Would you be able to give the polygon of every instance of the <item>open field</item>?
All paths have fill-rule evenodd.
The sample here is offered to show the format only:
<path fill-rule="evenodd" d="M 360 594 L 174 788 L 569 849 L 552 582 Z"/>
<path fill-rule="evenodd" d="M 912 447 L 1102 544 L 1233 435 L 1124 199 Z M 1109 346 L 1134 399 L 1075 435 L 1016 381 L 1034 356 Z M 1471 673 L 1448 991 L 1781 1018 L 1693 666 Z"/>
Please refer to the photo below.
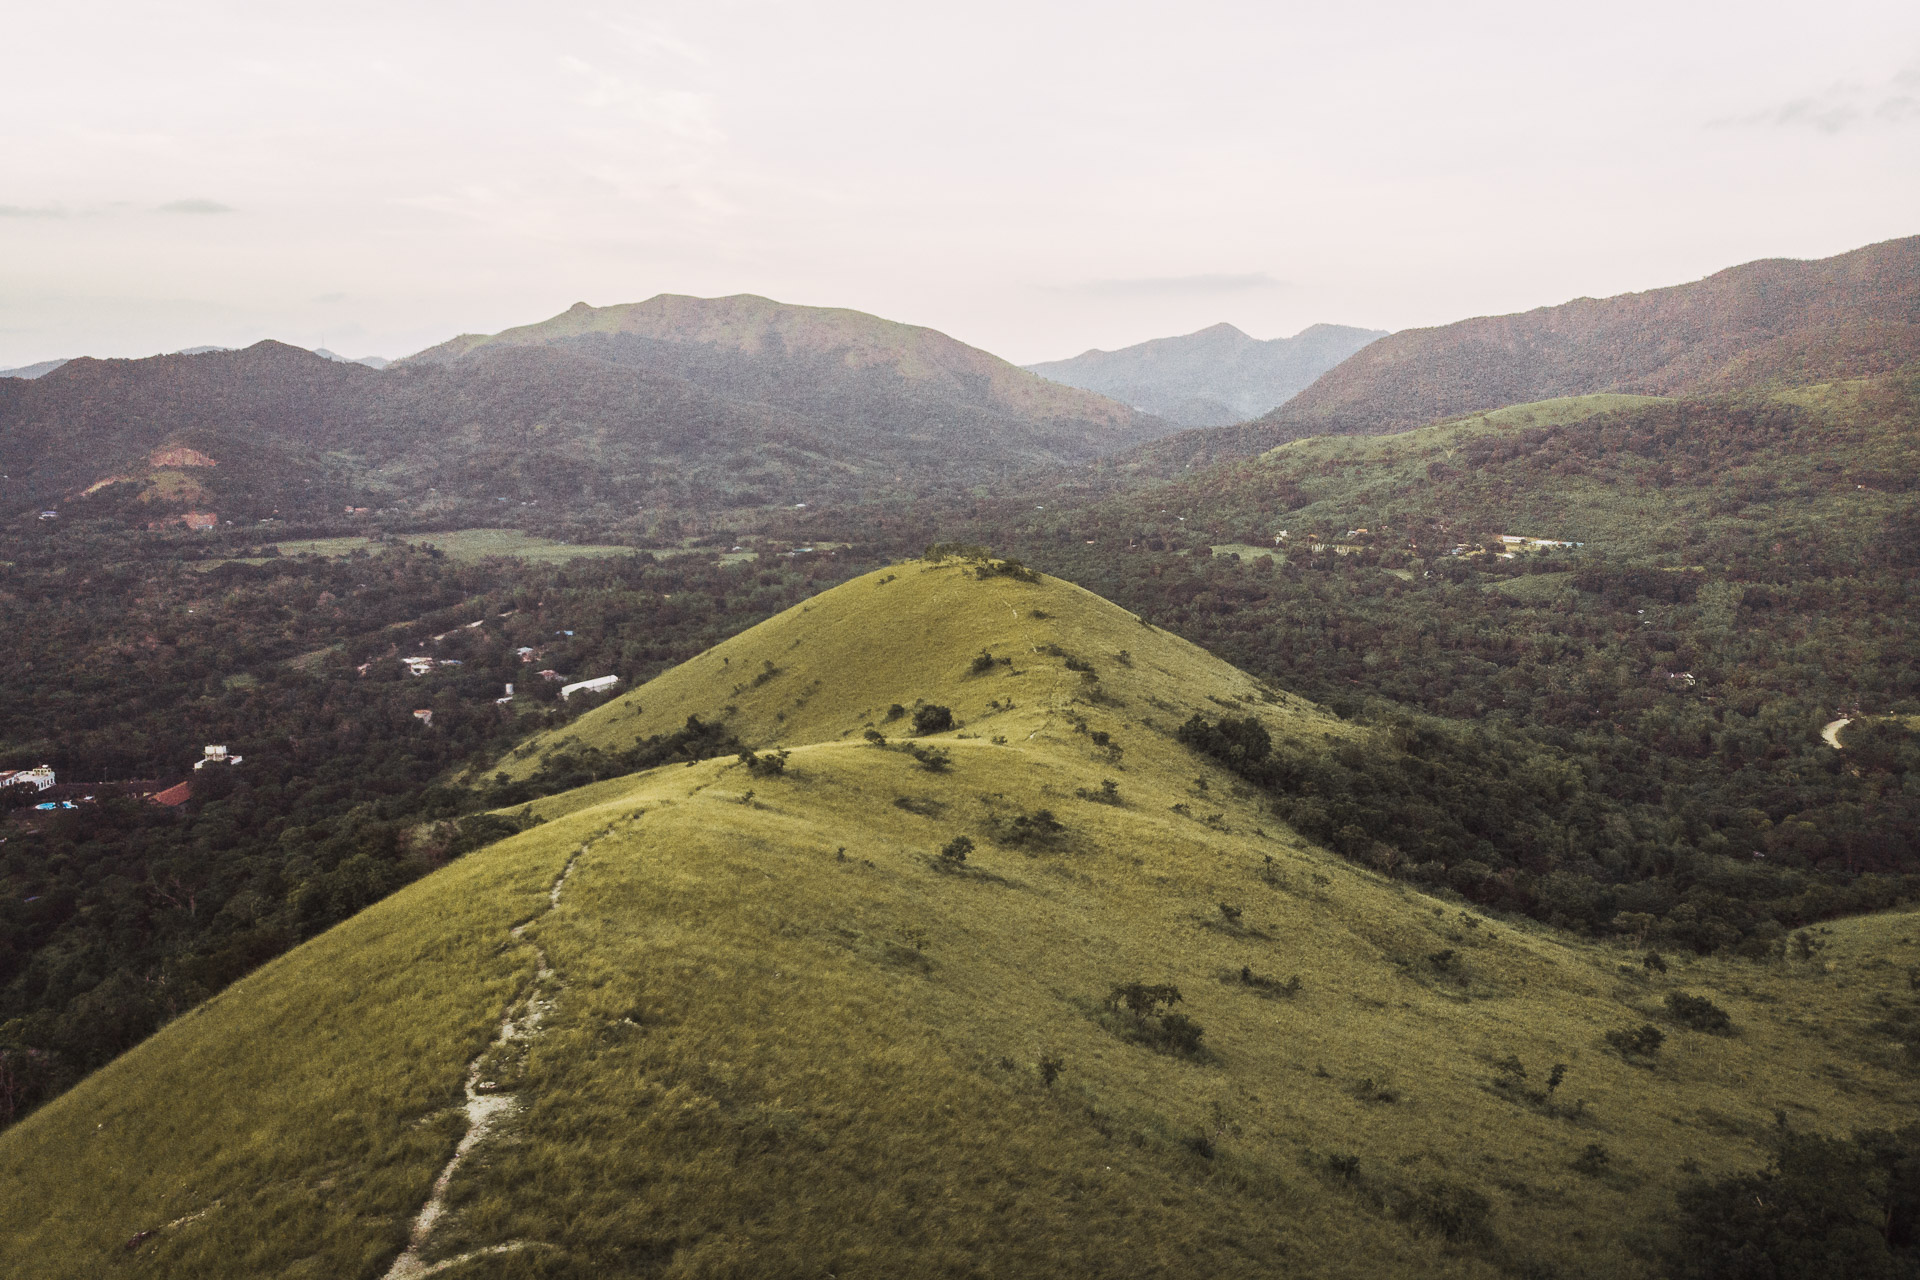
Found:
<path fill-rule="evenodd" d="M 636 554 L 636 548 L 622 545 L 572 544 L 530 535 L 515 529 L 479 528 L 436 533 L 404 535 L 403 540 L 418 545 L 431 545 L 455 560 L 474 561 L 497 555 L 535 563 L 560 563 L 577 558 Z M 315 539 L 286 540 L 274 544 L 282 556 L 308 555 L 339 559 L 361 550 L 377 555 L 384 545 L 364 536 L 344 536 Z M 207 569 L 221 563 L 237 562 L 251 564 L 267 563 L 262 557 L 244 557 L 197 562 L 195 568 Z"/>

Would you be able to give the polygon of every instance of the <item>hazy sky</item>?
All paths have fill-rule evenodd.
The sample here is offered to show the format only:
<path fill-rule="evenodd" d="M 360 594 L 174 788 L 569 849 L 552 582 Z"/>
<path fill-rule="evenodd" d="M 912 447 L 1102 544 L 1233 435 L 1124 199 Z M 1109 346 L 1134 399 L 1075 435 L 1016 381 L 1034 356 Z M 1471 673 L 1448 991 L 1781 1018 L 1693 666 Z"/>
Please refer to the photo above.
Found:
<path fill-rule="evenodd" d="M 71 354 L 130 355 L 271 336 L 351 354 L 399 355 L 454 334 L 536 321 L 580 299 L 599 305 L 670 293 L 752 292 L 927 324 L 1022 362 L 1230 322 L 1266 338 L 1322 320 L 1394 329 L 1678 282 L 1760 256 L 1817 257 L 1920 230 L 1920 3 L 1899 2 L 1516 4 L 967 3 L 335 4 L 7 2 L 0 9 L 7 56 L 0 84 L 0 367 Z"/>

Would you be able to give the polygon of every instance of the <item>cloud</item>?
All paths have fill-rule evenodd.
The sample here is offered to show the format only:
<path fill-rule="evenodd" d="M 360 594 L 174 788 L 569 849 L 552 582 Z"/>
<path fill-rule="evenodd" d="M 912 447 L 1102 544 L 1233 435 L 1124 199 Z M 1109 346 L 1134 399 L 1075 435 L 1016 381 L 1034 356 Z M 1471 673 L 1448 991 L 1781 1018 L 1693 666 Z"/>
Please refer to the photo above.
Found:
<path fill-rule="evenodd" d="M 236 212 L 235 208 L 207 198 L 186 198 L 158 206 L 159 211 L 168 213 L 191 214 L 223 214 Z"/>
<path fill-rule="evenodd" d="M 1140 296 L 1213 295 L 1285 288 L 1287 284 L 1265 273 L 1204 273 L 1183 276 L 1118 278 L 1091 281 L 1061 287 L 1056 291 L 1095 296 Z"/>
<path fill-rule="evenodd" d="M 1879 84 L 1839 83 L 1820 91 L 1742 115 L 1718 118 L 1708 123 L 1713 128 L 1766 128 L 1783 129 L 1806 128 L 1832 136 L 1863 126 L 1875 124 L 1896 126 L 1920 120 L 1920 64 L 1915 64 Z"/>
<path fill-rule="evenodd" d="M 31 207 L 6 204 L 0 204 L 0 218 L 65 218 L 68 212 L 63 208 L 52 206 Z"/>

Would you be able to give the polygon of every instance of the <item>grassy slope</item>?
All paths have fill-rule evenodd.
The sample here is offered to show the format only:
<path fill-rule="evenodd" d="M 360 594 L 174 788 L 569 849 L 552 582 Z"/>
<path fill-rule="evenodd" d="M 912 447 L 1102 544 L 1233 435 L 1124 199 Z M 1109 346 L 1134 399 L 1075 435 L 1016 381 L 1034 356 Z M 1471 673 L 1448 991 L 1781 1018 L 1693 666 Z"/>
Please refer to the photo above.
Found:
<path fill-rule="evenodd" d="M 409 540 L 422 545 L 431 545 L 457 561 L 475 561 L 496 555 L 537 563 L 563 563 L 574 558 L 636 554 L 634 547 L 608 544 L 572 544 L 532 535 L 516 529 L 476 528 L 414 535 Z M 283 556 L 312 555 L 331 558 L 344 557 L 359 549 L 378 554 L 384 545 L 361 535 L 326 538 L 283 540 L 276 544 Z M 196 569 L 209 569 L 230 561 L 211 560 L 192 563 Z M 262 557 L 242 557 L 237 561 L 252 564 L 267 563 Z"/>
<path fill-rule="evenodd" d="M 775 1274 L 1484 1275 L 1501 1259 L 1541 1258 L 1570 1275 L 1635 1273 L 1623 1241 L 1663 1213 L 1689 1159 L 1711 1172 L 1754 1166 L 1776 1107 L 1807 1128 L 1842 1130 L 1910 1115 L 1916 1088 L 1866 1025 L 1904 991 L 1920 922 L 1905 914 L 1836 924 L 1821 964 L 1680 963 L 1663 979 L 1620 970 L 1622 954 L 1460 911 L 1309 848 L 1164 735 L 1191 710 L 1236 697 L 1283 735 L 1351 732 L 1303 702 L 1267 703 L 1249 679 L 1066 583 L 1031 585 L 911 564 L 856 580 L 743 634 L 574 726 L 605 741 L 669 727 L 729 696 L 741 735 L 795 747 L 785 776 L 756 778 L 730 759 L 665 769 L 540 802 L 551 821 L 423 881 L 261 971 L 0 1138 L 0 1270 L 10 1275 L 377 1275 L 457 1135 L 458 1079 L 542 947 L 555 1009 L 524 1063 L 498 1067 L 525 1107 L 457 1176 L 431 1254 L 515 1241 L 539 1246 L 462 1263 L 457 1275 Z M 1087 1014 L 1115 982 L 1175 982 L 1215 1057 L 1203 1065 L 1117 1040 Z M 1602 1049 L 1604 1031 L 1650 1018 L 1667 989 L 1706 993 L 1732 1013 L 1740 1033 L 1725 1039 L 1674 1029 L 1656 1066 L 1631 1067 Z M 949 772 L 858 742 L 854 729 L 917 693 L 961 714 Z M 1487 1195 L 1497 1243 L 1467 1247 L 1401 1225 L 1372 1201 L 1406 1207 L 1438 1180 Z M 1589 1104 L 1578 1121 L 1516 1106 L 1488 1088 L 1493 1063 L 1512 1052 L 1538 1081 L 1552 1061 L 1571 1066 L 1560 1096 Z M 1029 853 L 996 841 L 995 817 L 1045 806 L 1067 827 L 1059 848 Z M 1242 967 L 1303 982 L 1293 999 L 1265 1000 L 1220 977 Z M 957 832 L 977 840 L 970 876 L 938 873 L 929 856 Z M 1091 660 L 1108 703 L 1096 705 L 1047 642 Z M 731 696 L 713 686 L 771 659 L 784 673 Z M 1592 1142 L 1612 1152 L 1609 1171 L 1587 1177 L 1570 1164 Z M 563 899 L 548 915 L 541 892 L 582 849 Z M 983 645 L 1017 660 L 977 677 L 967 662 Z M 1077 716 L 1125 749 L 1117 763 L 1073 727 Z M 1463 957 L 1464 979 L 1437 974 L 1426 957 L 1447 948 Z M 1120 808 L 1078 798 L 1106 777 L 1120 783 Z M 1359 1157 L 1355 1183 L 1326 1172 L 1333 1152 Z M 1051 1090 L 1035 1068 L 1048 1055 L 1066 1062 Z M 1223 927 L 1220 902 L 1243 909 L 1239 927 Z"/>
<path fill-rule="evenodd" d="M 1844 382 L 1793 389 L 1774 397 L 1808 412 L 1810 427 L 1830 434 L 1830 445 L 1814 439 L 1803 453 L 1787 458 L 1764 453 L 1738 474 L 1713 477 L 1710 482 L 1625 490 L 1617 484 L 1585 475 L 1560 478 L 1550 485 L 1518 487 L 1495 475 L 1468 474 L 1447 485 L 1431 483 L 1427 469 L 1433 462 L 1459 464 L 1459 450 L 1472 440 L 1533 428 L 1570 424 L 1617 412 L 1629 423 L 1636 408 L 1672 403 L 1658 398 L 1610 394 L 1572 397 L 1507 407 L 1389 436 L 1308 438 L 1270 450 L 1256 464 L 1298 479 L 1304 500 L 1284 516 L 1297 525 L 1367 518 L 1382 522 L 1413 518 L 1450 521 L 1464 509 L 1497 503 L 1509 511 L 1507 533 L 1581 541 L 1596 549 L 1639 554 L 1669 550 L 1690 534 L 1753 526 L 1757 521 L 1789 540 L 1810 539 L 1832 548 L 1836 537 L 1848 539 L 1843 554 L 1859 554 L 1886 515 L 1898 509 L 1903 495 L 1868 489 L 1839 492 L 1815 474 L 1823 468 L 1846 472 L 1867 465 L 1905 467 L 1913 448 L 1911 426 L 1866 404 L 1876 387 L 1871 382 Z M 1714 488 L 1749 479 L 1780 483 L 1768 495 L 1732 511 L 1713 510 Z M 1656 463 L 1642 459 L 1633 465 L 1650 472 Z M 1245 495 L 1258 500 L 1257 484 Z"/>

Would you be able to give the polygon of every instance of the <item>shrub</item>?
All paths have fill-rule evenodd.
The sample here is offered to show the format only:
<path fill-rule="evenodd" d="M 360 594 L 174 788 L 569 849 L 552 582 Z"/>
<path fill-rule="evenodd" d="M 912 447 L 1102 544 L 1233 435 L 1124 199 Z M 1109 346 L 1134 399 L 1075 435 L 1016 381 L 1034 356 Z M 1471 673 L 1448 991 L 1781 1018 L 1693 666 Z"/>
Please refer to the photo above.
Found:
<path fill-rule="evenodd" d="M 1668 995 L 1665 1002 L 1669 1017 L 1684 1026 L 1707 1033 L 1722 1034 L 1732 1031 L 1731 1017 L 1707 998 L 1676 992 Z"/>
<path fill-rule="evenodd" d="M 1352 1086 L 1352 1096 L 1364 1102 L 1391 1104 L 1398 1102 L 1401 1096 L 1397 1090 L 1378 1082 L 1373 1077 L 1363 1077 Z"/>
<path fill-rule="evenodd" d="M 1041 580 L 1041 575 L 1018 560 L 1010 557 L 998 559 L 989 559 L 977 565 L 974 571 L 977 577 L 984 580 L 997 576 L 1004 576 L 1021 582 L 1036 583 Z"/>
<path fill-rule="evenodd" d="M 962 867 L 975 846 L 971 838 L 963 834 L 956 837 L 943 847 L 938 856 L 939 865 L 945 869 L 956 870 Z"/>
<path fill-rule="evenodd" d="M 946 748 L 913 744 L 909 749 L 911 756 L 924 768 L 933 772 L 945 772 L 951 764 L 951 752 Z"/>
<path fill-rule="evenodd" d="M 1251 988 L 1261 995 L 1290 997 L 1296 995 L 1301 988 L 1302 983 L 1299 975 L 1293 975 L 1284 981 L 1274 978 L 1260 975 L 1251 970 L 1250 966 L 1242 966 L 1237 979 L 1241 985 Z"/>
<path fill-rule="evenodd" d="M 1452 1241 L 1486 1241 L 1490 1236 L 1489 1220 L 1493 1205 L 1484 1195 L 1466 1186 L 1443 1180 L 1436 1180 L 1427 1184 L 1413 1200 L 1412 1215 L 1420 1222 Z"/>
<path fill-rule="evenodd" d="M 1164 984 L 1156 985 L 1129 983 L 1114 986 L 1106 1001 L 1108 1009 L 1116 1012 L 1123 1011 L 1140 1018 L 1155 1016 L 1184 999 L 1176 986 Z"/>
<path fill-rule="evenodd" d="M 1747 1280 L 1754 1277 L 1796 1277 L 1805 1280 L 1861 1280 L 1913 1275 L 1920 1260 L 1920 1125 L 1897 1132 L 1857 1133 L 1850 1141 L 1778 1130 L 1772 1139 L 1772 1161 L 1763 1171 L 1696 1183 L 1680 1193 L 1677 1218 L 1664 1249 L 1665 1272 L 1676 1280 Z"/>
<path fill-rule="evenodd" d="M 1668 964 L 1657 950 L 1649 950 L 1643 958 L 1643 965 L 1647 971 L 1664 973 L 1668 972 Z"/>
<path fill-rule="evenodd" d="M 1120 807 L 1124 803 L 1120 796 L 1117 781 L 1104 778 L 1098 790 L 1079 788 L 1076 792 L 1078 797 L 1088 802 Z"/>
<path fill-rule="evenodd" d="M 873 745 L 883 747 L 887 745 L 887 738 L 876 729 L 870 726 L 864 730 L 863 739 Z"/>
<path fill-rule="evenodd" d="M 995 659 L 989 651 L 984 650 L 973 659 L 970 668 L 971 673 L 975 675 L 982 675 L 990 672 L 995 663 Z"/>
<path fill-rule="evenodd" d="M 1129 1040 L 1173 1056 L 1201 1058 L 1207 1054 L 1203 1044 L 1204 1031 L 1200 1024 L 1183 1014 L 1172 1011 L 1172 1006 L 1183 998 L 1175 986 L 1128 983 L 1114 986 L 1106 1001 L 1106 1025 Z"/>
<path fill-rule="evenodd" d="M 1050 847 L 1058 844 L 1066 829 L 1049 809 L 1039 809 L 1030 814 L 1020 814 L 999 824 L 999 838 L 1002 843 L 1017 847 Z"/>
<path fill-rule="evenodd" d="M 954 720 L 950 707 L 932 704 L 926 704 L 917 708 L 913 714 L 913 725 L 916 733 L 923 735 L 947 731 L 954 727 Z M 889 719 L 893 718 L 890 712 Z"/>
<path fill-rule="evenodd" d="M 1582 1154 L 1572 1162 L 1572 1169 L 1586 1176 L 1597 1176 L 1606 1171 L 1611 1162 L 1611 1154 L 1604 1145 L 1597 1143 L 1589 1143 Z"/>
<path fill-rule="evenodd" d="M 1636 1028 L 1609 1030 L 1604 1036 L 1606 1043 L 1623 1057 L 1631 1060 L 1637 1058 L 1651 1058 L 1657 1054 L 1664 1042 L 1664 1033 L 1649 1023 Z"/>
<path fill-rule="evenodd" d="M 1065 1064 L 1063 1058 L 1057 1056 L 1047 1055 L 1041 1057 L 1038 1063 L 1038 1069 L 1045 1087 L 1051 1088 L 1063 1070 Z"/>
<path fill-rule="evenodd" d="M 744 749 L 736 756 L 739 763 L 746 766 L 752 776 L 778 776 L 785 772 L 789 751 L 779 750 L 762 755 L 756 755 L 751 749 Z"/>
<path fill-rule="evenodd" d="M 884 719 L 889 722 L 900 719 L 906 715 L 906 710 L 902 704 L 896 703 L 890 706 Z"/>

